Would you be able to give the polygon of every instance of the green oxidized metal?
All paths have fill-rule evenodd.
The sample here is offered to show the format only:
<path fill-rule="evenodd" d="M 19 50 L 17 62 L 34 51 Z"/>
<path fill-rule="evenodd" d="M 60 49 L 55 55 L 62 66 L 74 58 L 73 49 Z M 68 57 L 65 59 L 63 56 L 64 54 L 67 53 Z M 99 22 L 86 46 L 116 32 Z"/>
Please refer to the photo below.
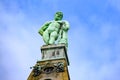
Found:
<path fill-rule="evenodd" d="M 46 45 L 53 44 L 65 44 L 67 48 L 68 44 L 68 40 L 67 33 L 69 29 L 69 25 L 68 21 L 64 20 L 62 20 L 63 16 L 63 13 L 61 12 L 56 12 L 55 17 L 53 21 L 49 21 L 44 24 L 43 25 L 39 30 L 40 31 L 38 31 L 41 36 L 42 36 L 44 41 L 46 44 Z"/>

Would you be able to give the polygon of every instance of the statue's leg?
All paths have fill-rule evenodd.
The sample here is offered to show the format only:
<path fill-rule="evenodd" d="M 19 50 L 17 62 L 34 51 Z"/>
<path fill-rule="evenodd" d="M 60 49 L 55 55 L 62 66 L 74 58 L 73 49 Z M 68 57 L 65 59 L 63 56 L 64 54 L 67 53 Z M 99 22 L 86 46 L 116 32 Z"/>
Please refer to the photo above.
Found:
<path fill-rule="evenodd" d="M 46 44 L 49 44 L 49 34 L 47 30 L 44 32 L 43 33 L 43 39 Z"/>
<path fill-rule="evenodd" d="M 57 32 L 55 31 L 53 32 L 51 32 L 50 37 L 49 44 L 54 44 L 55 42 L 55 40 L 57 36 Z"/>
<path fill-rule="evenodd" d="M 62 31 L 61 39 L 57 42 L 60 44 L 62 44 L 62 43 L 66 45 L 66 48 L 68 46 L 67 35 L 67 31 L 65 32 L 66 31 Z"/>

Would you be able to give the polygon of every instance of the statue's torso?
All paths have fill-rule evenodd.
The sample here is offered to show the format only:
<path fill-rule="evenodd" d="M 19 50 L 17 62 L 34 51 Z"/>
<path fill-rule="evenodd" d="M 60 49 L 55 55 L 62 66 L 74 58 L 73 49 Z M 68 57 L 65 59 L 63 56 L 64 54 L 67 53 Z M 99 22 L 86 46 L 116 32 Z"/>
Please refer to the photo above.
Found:
<path fill-rule="evenodd" d="M 47 29 L 49 33 L 54 32 L 52 31 L 57 31 L 57 33 L 60 28 L 60 22 L 62 21 L 52 21 L 49 25 Z"/>

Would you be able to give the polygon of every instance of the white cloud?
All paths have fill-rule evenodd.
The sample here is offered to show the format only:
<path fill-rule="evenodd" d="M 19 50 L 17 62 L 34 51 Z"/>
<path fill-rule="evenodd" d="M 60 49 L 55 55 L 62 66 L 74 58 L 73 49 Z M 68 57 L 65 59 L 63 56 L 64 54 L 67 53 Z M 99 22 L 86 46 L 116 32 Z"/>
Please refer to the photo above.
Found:
<path fill-rule="evenodd" d="M 119 25 L 115 25 L 113 24 L 102 20 L 102 18 L 100 18 L 98 16 L 94 16 L 89 18 L 93 18 L 88 20 L 92 20 L 91 23 L 91 24 L 95 25 L 91 28 L 88 27 L 92 27 L 91 26 L 87 24 L 81 23 L 79 18 L 73 16 L 70 22 L 74 23 L 74 25 L 72 23 L 72 30 L 70 30 L 69 37 L 69 46 L 70 46 L 68 50 L 69 51 L 68 53 L 70 61 L 71 64 L 69 68 L 70 70 L 71 79 L 80 80 L 119 80 L 120 78 L 118 75 L 120 71 L 119 72 L 120 66 L 119 64 L 120 60 L 119 58 L 120 56 L 119 54 L 120 50 L 118 50 L 119 46 L 120 46 L 119 41 L 120 41 L 119 34 Z M 74 28 L 74 26 L 77 26 L 77 27 Z M 93 28 L 95 29 L 97 30 L 93 30 Z"/>
<path fill-rule="evenodd" d="M 38 31 L 37 28 L 33 27 L 34 23 L 30 23 L 29 17 L 28 19 L 25 14 L 20 9 L 20 11 L 16 13 L 7 11 L 2 4 L 2 6 L 1 6 L 0 7 L 0 12 L 1 10 L 0 17 L 0 35 L 0 47 L 1 47 L 0 51 L 2 58 L 0 66 L 4 67 L 5 70 L 3 71 L 6 71 L 6 76 L 4 76 L 3 77 L 0 75 L 2 79 L 3 78 L 6 77 L 6 80 L 26 80 L 30 72 L 31 71 L 29 67 L 34 66 L 38 58 L 39 61 L 40 57 L 40 45 L 44 43 L 42 42 L 44 41 L 40 40 L 40 37 L 37 32 Z M 29 29 L 27 28 L 29 25 Z M 19 76 L 20 74 L 21 76 L 21 77 Z M 18 9 L 19 11 L 19 8 Z"/>

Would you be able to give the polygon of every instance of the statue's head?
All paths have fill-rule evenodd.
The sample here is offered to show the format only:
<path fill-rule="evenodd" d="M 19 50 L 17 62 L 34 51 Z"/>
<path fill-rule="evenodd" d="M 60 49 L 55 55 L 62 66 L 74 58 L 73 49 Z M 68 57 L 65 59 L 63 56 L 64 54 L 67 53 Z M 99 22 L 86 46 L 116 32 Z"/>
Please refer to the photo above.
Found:
<path fill-rule="evenodd" d="M 55 16 L 54 20 L 55 18 L 55 21 L 62 20 L 63 16 L 63 13 L 61 12 L 56 12 Z"/>

